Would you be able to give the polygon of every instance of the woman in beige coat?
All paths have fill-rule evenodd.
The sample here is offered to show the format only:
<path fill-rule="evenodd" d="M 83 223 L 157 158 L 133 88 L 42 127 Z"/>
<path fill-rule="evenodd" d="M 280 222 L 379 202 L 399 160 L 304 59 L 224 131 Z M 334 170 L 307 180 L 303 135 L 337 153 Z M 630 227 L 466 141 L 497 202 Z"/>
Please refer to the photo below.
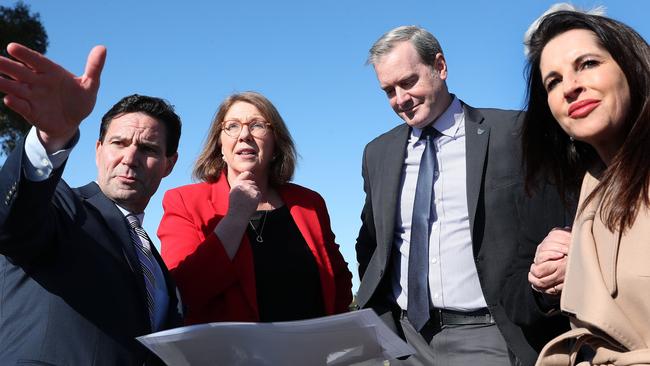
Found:
<path fill-rule="evenodd" d="M 529 41 L 529 70 L 528 109 L 522 133 L 528 187 L 541 176 L 554 181 L 568 203 L 579 194 L 578 212 L 571 232 L 568 258 L 559 244 L 539 248 L 529 277 L 534 288 L 547 296 L 561 292 L 561 310 L 570 317 L 572 330 L 551 341 L 541 353 L 537 365 L 650 365 L 650 49 L 646 41 L 630 27 L 609 18 L 572 11 L 561 11 L 545 16 Z M 561 282 L 540 281 L 539 272 L 533 271 L 542 264 L 555 269 L 548 277 L 559 278 Z M 563 271 L 566 262 L 566 276 L 556 276 Z"/>

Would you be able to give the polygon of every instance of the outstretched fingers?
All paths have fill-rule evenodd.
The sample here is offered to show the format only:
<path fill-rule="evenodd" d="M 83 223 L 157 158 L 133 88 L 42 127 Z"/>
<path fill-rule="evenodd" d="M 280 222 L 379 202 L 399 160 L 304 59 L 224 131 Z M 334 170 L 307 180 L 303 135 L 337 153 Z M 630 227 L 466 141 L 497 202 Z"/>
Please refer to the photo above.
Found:
<path fill-rule="evenodd" d="M 27 100 L 19 98 L 13 95 L 6 95 L 3 99 L 4 103 L 6 106 L 22 116 L 25 120 L 31 124 L 33 119 L 31 106 Z"/>
<path fill-rule="evenodd" d="M 29 88 L 27 84 L 14 80 L 4 77 L 0 77 L 0 92 L 4 93 L 8 95 L 13 95 L 23 99 L 27 98 L 29 92 Z"/>
<path fill-rule="evenodd" d="M 0 57 L 0 73 L 10 78 L 19 82 L 24 82 L 29 83 L 33 81 L 34 77 L 34 71 L 25 65 L 21 63 L 11 59 L 4 57 Z"/>
<path fill-rule="evenodd" d="M 41 54 L 22 45 L 17 43 L 11 43 L 7 46 L 7 50 L 10 55 L 37 73 L 45 73 L 59 67 L 61 67 Z"/>
<path fill-rule="evenodd" d="M 62 147 L 76 131 L 80 123 L 92 110 L 95 104 L 100 82 L 100 78 L 106 57 L 106 48 L 102 46 L 96 46 L 89 53 L 83 76 L 77 77 L 56 63 L 39 53 L 17 43 L 10 43 L 7 47 L 7 52 L 16 60 L 0 57 L 0 74 L 7 75 L 4 78 L 0 77 L 0 91 L 7 94 L 4 100 L 6 105 L 21 115 L 40 130 L 42 138 L 50 143 L 45 149 Z"/>

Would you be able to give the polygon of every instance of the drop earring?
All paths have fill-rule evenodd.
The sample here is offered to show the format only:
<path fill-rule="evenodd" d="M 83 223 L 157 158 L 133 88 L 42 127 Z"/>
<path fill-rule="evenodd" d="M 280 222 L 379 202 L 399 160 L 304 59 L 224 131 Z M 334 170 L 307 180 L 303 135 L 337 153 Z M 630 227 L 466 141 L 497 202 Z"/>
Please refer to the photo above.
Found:
<path fill-rule="evenodd" d="M 574 157 L 575 158 L 577 158 L 578 153 L 576 148 L 574 136 L 569 136 L 569 144 L 568 148 L 570 155 Z"/>

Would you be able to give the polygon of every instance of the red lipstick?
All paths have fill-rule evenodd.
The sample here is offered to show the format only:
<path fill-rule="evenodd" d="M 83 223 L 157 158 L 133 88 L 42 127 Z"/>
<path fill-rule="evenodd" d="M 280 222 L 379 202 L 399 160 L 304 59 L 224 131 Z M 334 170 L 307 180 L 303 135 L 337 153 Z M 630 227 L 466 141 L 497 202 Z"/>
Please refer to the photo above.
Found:
<path fill-rule="evenodd" d="M 579 118 L 583 118 L 590 114 L 600 103 L 600 100 L 594 99 L 584 99 L 586 100 L 577 101 L 573 103 L 569 106 L 568 113 L 569 117 L 574 119 Z"/>

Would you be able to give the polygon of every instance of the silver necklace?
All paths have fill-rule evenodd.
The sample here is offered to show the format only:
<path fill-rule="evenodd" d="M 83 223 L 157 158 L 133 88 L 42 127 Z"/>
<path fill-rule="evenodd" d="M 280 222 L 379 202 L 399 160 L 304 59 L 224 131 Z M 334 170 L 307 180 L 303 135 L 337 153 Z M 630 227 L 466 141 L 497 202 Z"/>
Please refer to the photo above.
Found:
<path fill-rule="evenodd" d="M 262 219 L 262 223 L 260 227 L 260 231 L 258 232 L 253 224 L 251 220 L 249 220 L 249 223 L 252 229 L 256 235 L 256 241 L 259 243 L 263 243 L 263 241 L 264 241 L 262 236 L 266 219 L 268 211 L 264 211 L 263 217 Z"/>

